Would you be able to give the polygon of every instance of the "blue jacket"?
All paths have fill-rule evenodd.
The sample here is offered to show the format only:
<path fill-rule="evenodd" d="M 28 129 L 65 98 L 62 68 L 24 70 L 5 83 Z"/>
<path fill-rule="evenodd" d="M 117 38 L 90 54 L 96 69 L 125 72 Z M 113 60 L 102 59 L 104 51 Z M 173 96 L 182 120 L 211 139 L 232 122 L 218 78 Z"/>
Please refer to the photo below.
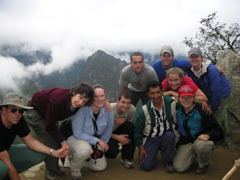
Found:
<path fill-rule="evenodd" d="M 212 110 L 215 111 L 219 107 L 221 100 L 222 99 L 230 95 L 230 84 L 226 77 L 226 76 L 221 75 L 221 72 L 217 69 L 215 65 L 211 64 L 204 64 L 203 62 L 202 71 L 202 75 L 198 78 L 194 73 L 191 67 L 187 69 L 186 74 L 187 72 L 187 76 L 191 77 L 198 87 L 202 90 L 209 100 L 211 104 Z"/>
<path fill-rule="evenodd" d="M 91 106 L 85 106 L 80 108 L 76 114 L 71 118 L 72 120 L 72 126 L 73 134 L 77 139 L 86 141 L 87 142 L 92 145 L 96 145 L 98 138 L 94 136 L 95 134 L 93 120 L 94 119 L 93 112 Z M 96 122 L 98 129 L 97 135 L 98 135 L 100 140 L 104 141 L 107 144 L 112 133 L 112 128 L 114 121 L 114 116 L 113 111 L 106 111 L 106 110 L 105 106 L 101 108 L 101 109 L 97 119 Z"/>
<path fill-rule="evenodd" d="M 195 108 L 194 106 L 193 110 L 186 114 L 182 106 L 180 105 L 177 109 L 177 115 L 176 113 L 177 119 L 178 129 L 180 133 L 180 136 L 179 145 L 184 144 L 186 144 L 190 142 L 194 142 L 198 137 L 199 135 L 203 134 L 207 134 L 210 136 L 210 140 L 215 142 L 216 141 L 222 139 L 224 136 L 223 130 L 219 125 L 215 118 L 212 114 L 210 115 L 206 114 L 203 112 L 201 104 L 197 103 L 196 102 Z"/>
<path fill-rule="evenodd" d="M 155 64 L 154 62 L 152 66 L 156 72 L 159 80 L 161 83 L 166 77 L 166 72 L 167 68 L 166 70 L 162 65 L 162 60 L 159 60 L 155 62 Z M 184 71 L 191 66 L 190 62 L 187 60 L 183 60 L 173 59 L 173 67 L 181 68 Z"/>

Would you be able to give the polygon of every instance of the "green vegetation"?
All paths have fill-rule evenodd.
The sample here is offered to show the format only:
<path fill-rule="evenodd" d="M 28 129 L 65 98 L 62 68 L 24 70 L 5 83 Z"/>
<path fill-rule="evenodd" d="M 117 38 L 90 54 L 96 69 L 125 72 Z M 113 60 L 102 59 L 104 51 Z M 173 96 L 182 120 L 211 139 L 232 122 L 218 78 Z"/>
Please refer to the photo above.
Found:
<path fill-rule="evenodd" d="M 231 50 L 236 53 L 240 53 L 240 31 L 239 24 L 235 23 L 227 27 L 226 23 L 221 24 L 220 22 L 216 22 L 215 19 L 216 21 L 217 15 L 216 17 L 217 12 L 215 12 L 207 16 L 206 18 L 201 18 L 200 24 L 203 25 L 199 28 L 199 32 L 196 33 L 195 38 L 191 37 L 189 38 L 185 37 L 185 39 L 183 42 L 187 46 L 191 48 L 196 47 L 197 47 L 201 48 L 204 57 L 211 60 L 214 62 L 218 61 L 217 60 L 217 55 L 220 50 Z"/>

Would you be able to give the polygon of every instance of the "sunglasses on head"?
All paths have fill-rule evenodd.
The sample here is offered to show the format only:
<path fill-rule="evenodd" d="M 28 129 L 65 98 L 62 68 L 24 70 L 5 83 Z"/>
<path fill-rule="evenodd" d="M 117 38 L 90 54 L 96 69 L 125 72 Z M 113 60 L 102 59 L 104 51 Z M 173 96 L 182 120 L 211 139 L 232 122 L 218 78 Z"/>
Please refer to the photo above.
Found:
<path fill-rule="evenodd" d="M 9 107 L 9 106 L 6 108 L 10 109 L 11 114 L 12 113 L 16 113 L 18 111 L 19 114 L 23 114 L 25 110 L 26 109 L 19 109 L 15 107 Z"/>

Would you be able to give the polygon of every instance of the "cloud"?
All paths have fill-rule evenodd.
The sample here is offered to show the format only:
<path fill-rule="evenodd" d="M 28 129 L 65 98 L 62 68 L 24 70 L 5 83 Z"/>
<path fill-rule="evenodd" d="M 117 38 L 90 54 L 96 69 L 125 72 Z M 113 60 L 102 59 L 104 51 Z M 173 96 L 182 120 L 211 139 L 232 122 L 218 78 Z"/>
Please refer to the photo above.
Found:
<path fill-rule="evenodd" d="M 0 69 L 1 75 L 0 82 L 1 86 L 1 90 L 13 89 L 15 91 L 19 91 L 19 87 L 23 84 L 27 74 L 26 74 L 25 70 L 26 70 L 22 63 L 18 62 L 16 59 L 8 57 L 9 58 L 5 58 L 0 56 L 0 60 L 1 64 Z"/>
<path fill-rule="evenodd" d="M 117 53 L 126 51 L 130 52 L 136 50 L 153 54 L 159 53 L 160 49 L 163 45 L 171 45 L 174 49 L 176 55 L 186 55 L 188 49 L 182 42 L 185 37 L 193 37 L 200 26 L 199 21 L 211 13 L 218 11 L 218 22 L 239 23 L 239 13 L 240 1 L 236 0 L 184 0 L 180 1 L 176 0 L 171 0 L 167 1 L 163 0 L 89 0 L 85 1 L 71 0 L 1 0 L 0 3 L 0 21 L 2 25 L 0 31 L 0 46 L 7 44 L 9 46 L 13 45 L 24 44 L 22 51 L 30 53 L 34 51 L 42 50 L 50 52 L 52 58 L 51 63 L 43 64 L 37 59 L 33 59 L 33 65 L 26 67 L 21 67 L 25 72 L 19 71 L 20 77 L 27 77 L 26 72 L 31 72 L 48 74 L 54 71 L 63 71 L 70 66 L 78 59 L 85 59 L 99 49 L 117 57 L 126 58 L 130 58 Z M 14 75 L 9 74 L 13 80 Z M 0 62 L 2 64 L 2 58 Z"/>

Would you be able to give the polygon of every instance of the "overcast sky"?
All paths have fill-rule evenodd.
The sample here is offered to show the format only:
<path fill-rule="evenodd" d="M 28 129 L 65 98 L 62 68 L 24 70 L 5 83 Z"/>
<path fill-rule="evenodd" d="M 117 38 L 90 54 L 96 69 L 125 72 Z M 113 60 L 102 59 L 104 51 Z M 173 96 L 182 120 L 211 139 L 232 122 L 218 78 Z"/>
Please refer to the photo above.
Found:
<path fill-rule="evenodd" d="M 33 73 L 48 73 L 69 67 L 73 62 L 80 58 L 86 58 L 91 55 L 97 50 L 102 50 L 114 56 L 128 61 L 130 57 L 119 57 L 118 52 L 130 51 L 131 52 L 136 50 L 153 54 L 158 53 L 163 45 L 171 45 L 174 49 L 176 55 L 186 55 L 188 49 L 182 42 L 185 37 L 194 37 L 200 26 L 199 21 L 210 14 L 217 11 L 218 21 L 226 24 L 240 23 L 240 0 L 0 0 L 0 45 L 14 45 L 22 43 L 29 45 L 21 47 L 23 52 L 29 52 L 37 50 L 47 50 L 51 52 L 52 62 L 46 66 L 40 63 L 36 63 L 30 67 L 25 67 L 12 58 L 0 57 L 0 83 L 2 88 L 13 87 L 17 90 L 18 84 L 14 83 L 18 79 L 23 79 Z"/>

